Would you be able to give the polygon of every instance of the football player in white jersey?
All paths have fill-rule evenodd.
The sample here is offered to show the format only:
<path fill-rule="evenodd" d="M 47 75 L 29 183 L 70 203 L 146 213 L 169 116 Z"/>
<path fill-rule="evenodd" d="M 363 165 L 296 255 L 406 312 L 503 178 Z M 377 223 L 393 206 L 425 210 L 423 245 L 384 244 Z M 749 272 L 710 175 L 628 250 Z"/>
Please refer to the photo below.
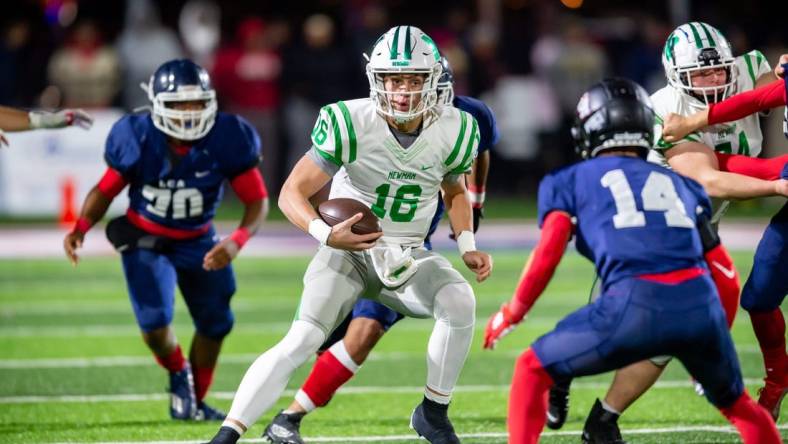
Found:
<path fill-rule="evenodd" d="M 436 318 L 435 326 L 427 347 L 427 379 L 423 400 L 411 415 L 411 426 L 431 443 L 456 443 L 460 442 L 447 415 L 448 404 L 471 344 L 475 319 L 475 300 L 472 288 L 445 258 L 422 247 L 441 189 L 463 261 L 481 283 L 492 271 L 491 256 L 476 250 L 472 229 L 471 207 L 462 175 L 469 171 L 479 140 L 477 120 L 457 108 L 437 105 L 437 85 L 441 72 L 440 55 L 432 39 L 414 26 L 396 26 L 384 34 L 375 44 L 366 64 L 371 97 L 325 105 L 312 132 L 313 147 L 295 166 L 280 192 L 279 206 L 291 222 L 317 239 L 321 245 L 304 275 L 304 288 L 298 314 L 285 338 L 254 361 L 242 380 L 225 421 L 211 443 L 234 443 L 280 396 L 293 372 L 319 348 L 333 328 L 346 317 L 359 296 L 377 300 L 408 316 Z M 362 217 L 360 213 L 332 227 L 323 222 L 308 200 L 333 178 L 330 198 L 352 198 L 367 204 L 381 220 L 382 233 L 354 235 L 349 228 Z M 339 353 L 338 359 L 351 359 Z"/>
<path fill-rule="evenodd" d="M 663 120 L 670 113 L 688 115 L 739 92 L 746 91 L 773 81 L 775 77 L 765 57 L 757 49 L 734 58 L 730 44 L 718 29 L 703 22 L 690 22 L 677 27 L 667 38 L 662 57 L 668 85 L 651 95 L 656 117 L 655 128 L 655 146 L 649 156 L 652 161 L 663 163 L 676 171 L 701 183 L 712 198 L 714 209 L 713 222 L 717 223 L 727 208 L 729 199 L 746 199 L 765 196 L 788 195 L 788 183 L 784 180 L 765 180 L 719 170 L 716 153 L 756 156 L 760 153 L 763 138 L 757 115 L 749 116 L 731 123 L 707 128 L 688 135 L 681 140 L 668 143 L 661 137 Z M 660 358 L 631 365 L 618 371 L 604 400 L 596 403 L 586 422 L 583 433 L 583 443 L 623 443 L 617 424 L 618 416 L 657 380 L 668 361 Z M 559 428 L 566 418 L 568 389 L 566 385 L 551 389 L 548 427 Z M 737 290 L 728 293 L 736 296 L 722 299 L 730 324 L 738 304 L 738 276 L 734 270 L 712 270 L 716 280 L 728 278 Z"/>

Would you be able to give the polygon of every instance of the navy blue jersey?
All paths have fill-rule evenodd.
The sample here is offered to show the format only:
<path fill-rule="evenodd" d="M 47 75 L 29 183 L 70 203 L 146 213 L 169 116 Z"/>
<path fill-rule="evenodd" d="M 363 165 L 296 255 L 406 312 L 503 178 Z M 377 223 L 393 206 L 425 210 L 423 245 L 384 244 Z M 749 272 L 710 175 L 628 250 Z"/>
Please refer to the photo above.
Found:
<path fill-rule="evenodd" d="M 539 188 L 538 214 L 540 228 L 548 213 L 555 210 L 563 211 L 575 218 L 577 250 L 593 262 L 605 288 L 625 277 L 665 272 L 692 267 L 705 267 L 701 240 L 697 229 L 699 213 L 710 218 L 711 206 L 708 196 L 698 183 L 660 166 L 638 158 L 622 156 L 602 156 L 552 172 L 543 179 Z"/>
<path fill-rule="evenodd" d="M 492 148 L 498 141 L 500 136 L 493 111 L 483 102 L 477 99 L 466 96 L 455 96 L 452 103 L 454 107 L 467 112 L 475 118 L 478 124 L 480 139 L 478 149 L 478 153 L 486 151 Z"/>
<path fill-rule="evenodd" d="M 453 106 L 469 113 L 476 119 L 479 128 L 480 140 L 478 147 L 478 153 L 490 150 L 498 141 L 500 136 L 493 111 L 483 102 L 477 99 L 466 96 L 455 96 L 453 102 Z M 443 215 L 445 209 L 443 200 L 439 195 L 436 212 L 433 218 L 425 240 L 426 246 L 431 249 L 430 237 L 436 230 Z"/>
<path fill-rule="evenodd" d="M 105 150 L 105 160 L 110 167 L 120 172 L 129 185 L 130 210 L 158 224 L 174 229 L 189 230 L 202 228 L 211 221 L 222 196 L 224 180 L 232 178 L 258 164 L 260 157 L 260 139 L 253 127 L 241 117 L 232 114 L 218 113 L 213 128 L 183 156 L 174 155 L 168 144 L 166 135 L 155 127 L 148 113 L 125 116 L 115 123 L 107 139 Z"/>

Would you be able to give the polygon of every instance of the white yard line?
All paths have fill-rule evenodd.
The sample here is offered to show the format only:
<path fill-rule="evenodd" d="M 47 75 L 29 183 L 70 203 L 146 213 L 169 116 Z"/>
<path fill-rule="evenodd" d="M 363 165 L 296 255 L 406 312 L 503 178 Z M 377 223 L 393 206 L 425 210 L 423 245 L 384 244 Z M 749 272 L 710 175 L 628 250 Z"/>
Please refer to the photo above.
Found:
<path fill-rule="evenodd" d="M 0 359 L 0 369 L 34 369 L 67 368 L 123 367 L 142 366 L 154 366 L 154 359 L 149 355 L 138 355 L 134 356 L 77 357 L 71 358 L 43 358 L 21 359 Z M 372 352 L 367 361 L 392 361 L 404 359 L 423 358 L 424 352 L 419 351 L 407 352 Z M 220 356 L 220 362 L 228 364 L 249 364 L 258 357 L 260 353 L 244 353 L 240 354 L 224 354 Z M 521 354 L 523 350 L 497 351 L 489 356 L 515 358 Z M 760 349 L 755 345 L 737 346 L 737 351 L 742 354 L 749 354 L 760 353 Z"/>
<path fill-rule="evenodd" d="M 114 394 L 92 395 L 53 395 L 31 396 L 14 396 L 0 397 L 0 404 L 55 403 L 88 403 L 111 402 L 134 402 L 164 400 L 168 398 L 167 393 L 149 393 L 147 394 Z M 423 393 L 424 389 L 422 386 L 352 386 L 339 389 L 339 394 L 414 394 Z M 467 385 L 456 387 L 455 393 L 505 392 L 509 390 L 509 385 Z M 659 381 L 651 389 L 691 388 L 694 384 L 688 379 Z M 574 381 L 571 387 L 577 389 L 607 389 L 610 382 L 603 381 Z M 234 396 L 235 392 L 211 392 L 211 398 L 231 400 Z M 756 385 L 761 383 L 762 379 L 749 378 L 744 380 L 746 385 Z M 295 390 L 285 390 L 282 397 L 290 397 L 295 394 Z"/>
<path fill-rule="evenodd" d="M 738 433 L 733 427 L 712 425 L 689 425 L 681 426 L 655 428 L 625 429 L 627 435 L 663 434 L 670 433 L 695 432 L 706 432 L 732 434 Z M 382 442 L 411 441 L 417 439 L 413 433 L 408 435 L 387 435 L 332 437 L 328 436 L 322 437 L 305 437 L 306 441 L 311 442 L 331 443 L 336 442 Z M 193 441 L 184 440 L 180 441 L 107 441 L 92 444 L 197 444 L 205 441 Z M 458 434 L 461 439 L 489 439 L 506 438 L 508 434 L 501 432 L 480 433 Z M 541 436 L 566 436 L 579 435 L 582 430 L 564 430 L 560 431 L 544 431 Z M 267 439 L 261 438 L 240 439 L 240 443 L 268 443 Z M 788 430 L 788 424 L 777 425 L 779 430 Z"/>

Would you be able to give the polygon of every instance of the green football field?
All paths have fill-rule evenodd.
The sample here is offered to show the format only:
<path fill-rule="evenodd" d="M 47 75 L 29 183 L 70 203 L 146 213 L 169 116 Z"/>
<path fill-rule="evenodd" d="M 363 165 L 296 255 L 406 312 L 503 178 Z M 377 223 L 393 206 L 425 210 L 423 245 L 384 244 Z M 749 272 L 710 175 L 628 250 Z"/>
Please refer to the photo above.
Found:
<path fill-rule="evenodd" d="M 207 440 L 218 429 L 218 423 L 187 423 L 168 420 L 166 393 L 167 377 L 148 353 L 135 327 L 118 258 L 85 259 L 76 270 L 64 260 L 0 260 L 0 443 L 111 442 L 198 442 Z M 505 443 L 506 399 L 515 357 L 537 336 L 549 330 L 560 318 L 585 303 L 593 274 L 591 265 L 572 252 L 566 256 L 552 282 L 525 322 L 493 352 L 480 349 L 485 319 L 513 292 L 526 253 L 496 253 L 494 277 L 482 284 L 474 284 L 478 301 L 478 323 L 473 349 L 460 380 L 450 414 L 465 443 Z M 425 351 L 432 321 L 405 319 L 386 336 L 357 375 L 328 405 L 305 419 L 301 430 L 309 442 L 418 442 L 408 426 L 409 413 L 420 401 L 425 375 Z M 309 258 L 240 259 L 235 263 L 239 289 L 233 303 L 237 325 L 226 341 L 209 402 L 227 410 L 240 378 L 253 359 L 282 336 L 293 316 L 301 289 L 301 278 Z M 658 384 L 620 419 L 625 439 L 633 443 L 677 443 L 740 442 L 722 416 L 693 391 L 688 376 L 679 363 L 673 362 Z M 569 421 L 560 432 L 545 432 L 544 443 L 579 442 L 579 431 L 594 398 L 603 395 L 611 374 L 578 379 L 573 386 Z M 740 311 L 733 331 L 749 392 L 755 393 L 763 373 L 762 362 L 746 313 Z M 311 362 L 295 374 L 284 397 L 245 436 L 251 442 L 257 441 L 267 420 L 289 400 L 308 372 Z M 192 331 L 189 317 L 179 300 L 175 323 L 180 340 L 187 345 Z M 751 252 L 734 255 L 743 277 L 749 273 Z M 788 439 L 788 408 L 783 409 L 781 432 Z"/>

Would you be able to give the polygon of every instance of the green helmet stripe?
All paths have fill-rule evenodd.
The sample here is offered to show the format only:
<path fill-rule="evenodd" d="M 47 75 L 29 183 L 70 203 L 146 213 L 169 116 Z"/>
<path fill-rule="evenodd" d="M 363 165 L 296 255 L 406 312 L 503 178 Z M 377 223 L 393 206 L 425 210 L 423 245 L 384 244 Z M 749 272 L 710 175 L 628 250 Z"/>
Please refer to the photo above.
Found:
<path fill-rule="evenodd" d="M 435 58 L 435 62 L 440 60 L 440 53 L 437 47 L 437 46 L 431 38 L 425 34 L 421 34 L 421 39 L 432 49 L 434 58 Z"/>
<path fill-rule="evenodd" d="M 715 41 L 712 36 L 706 24 L 701 22 L 699 23 L 704 32 L 706 37 L 709 42 L 709 46 L 711 47 L 715 47 L 716 45 Z"/>
<path fill-rule="evenodd" d="M 406 30 L 404 46 L 404 58 L 409 61 L 412 57 L 411 36 L 411 27 L 407 25 Z"/>
<path fill-rule="evenodd" d="M 401 27 L 397 27 L 394 36 L 392 44 L 390 50 L 390 59 L 394 60 L 395 59 L 396 59 L 398 54 L 399 38 L 399 32 Z"/>
<path fill-rule="evenodd" d="M 679 41 L 680 37 L 676 34 L 672 33 L 668 38 L 666 42 L 665 49 L 665 55 L 668 61 L 674 62 L 674 48 L 675 44 Z"/>
<path fill-rule="evenodd" d="M 703 46 L 700 35 L 695 27 L 693 23 L 689 23 L 697 48 L 702 48 Z"/>

